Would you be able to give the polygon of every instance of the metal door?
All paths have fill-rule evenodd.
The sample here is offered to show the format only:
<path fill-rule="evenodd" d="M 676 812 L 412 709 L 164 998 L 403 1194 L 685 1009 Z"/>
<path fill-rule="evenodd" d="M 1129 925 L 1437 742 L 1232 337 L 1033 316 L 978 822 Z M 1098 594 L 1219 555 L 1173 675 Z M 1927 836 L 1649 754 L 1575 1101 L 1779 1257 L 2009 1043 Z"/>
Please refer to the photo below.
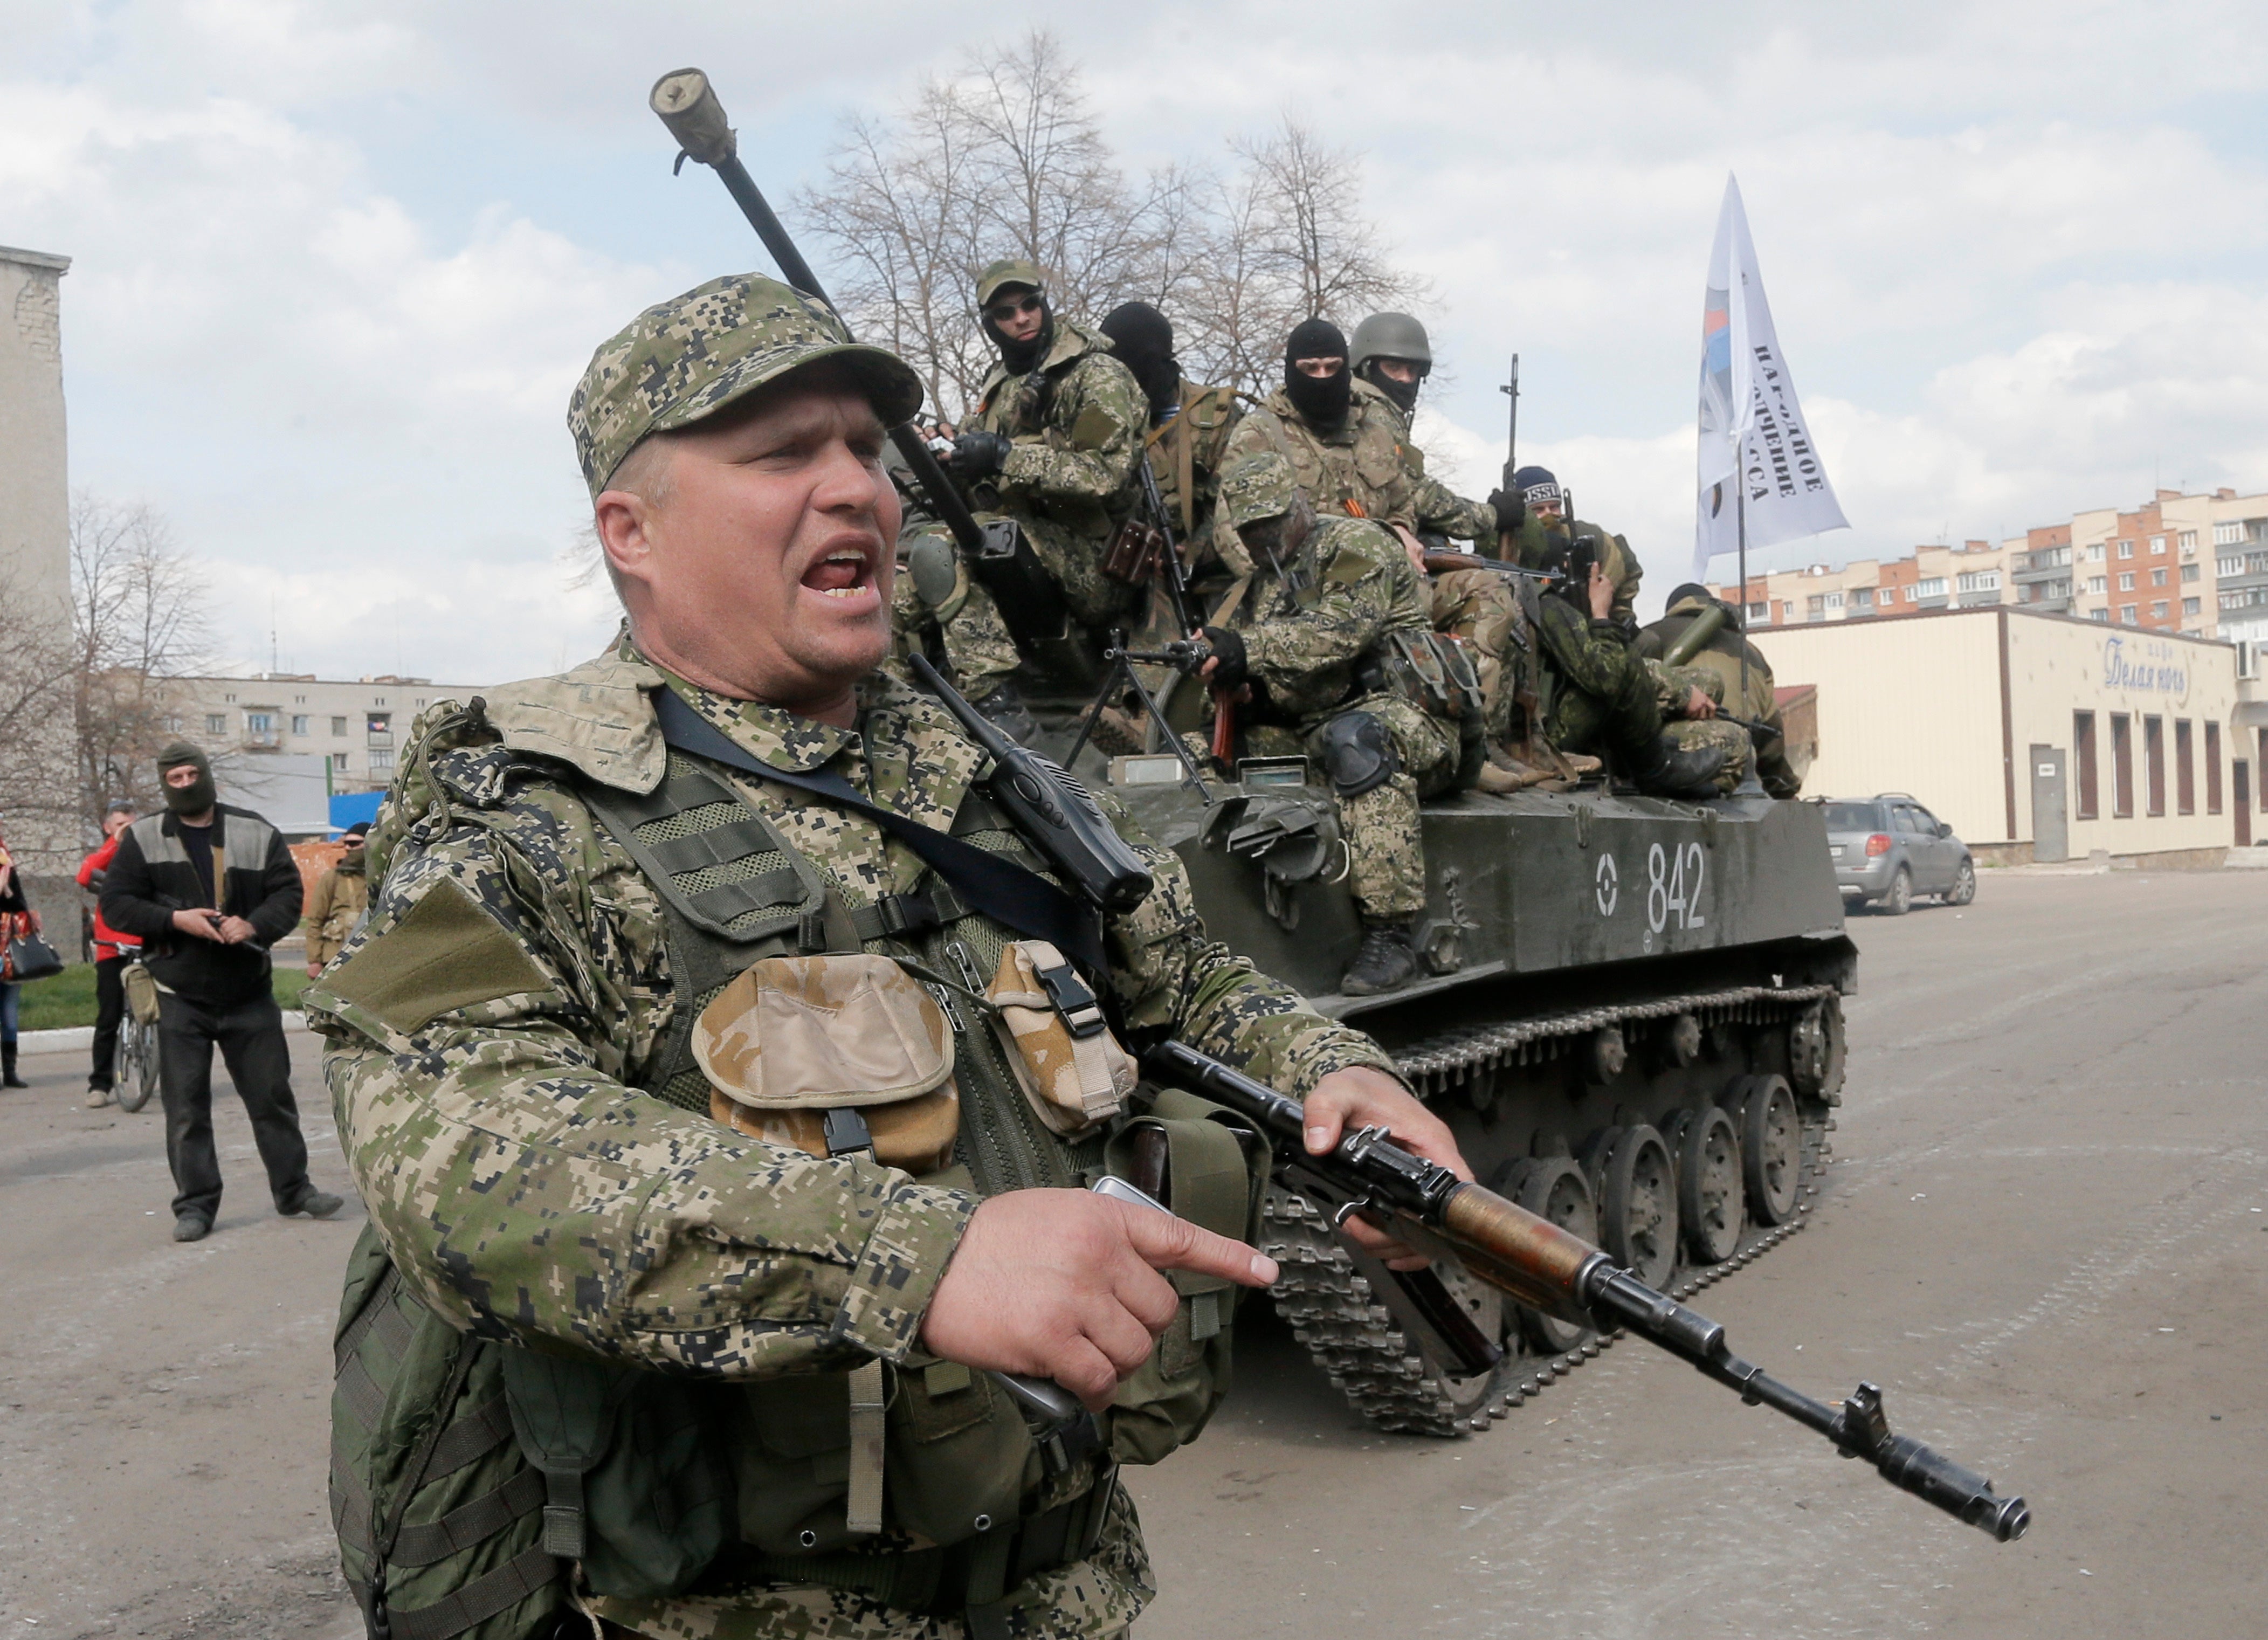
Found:
<path fill-rule="evenodd" d="M 2029 746 L 2035 859 L 2041 862 L 2058 862 L 2069 858 L 2065 752 L 2055 746 L 2036 744 Z"/>
<path fill-rule="evenodd" d="M 2252 838 L 2250 764 L 2243 760 L 2235 760 L 2232 766 L 2235 844 L 2241 847 L 2251 847 Z"/>

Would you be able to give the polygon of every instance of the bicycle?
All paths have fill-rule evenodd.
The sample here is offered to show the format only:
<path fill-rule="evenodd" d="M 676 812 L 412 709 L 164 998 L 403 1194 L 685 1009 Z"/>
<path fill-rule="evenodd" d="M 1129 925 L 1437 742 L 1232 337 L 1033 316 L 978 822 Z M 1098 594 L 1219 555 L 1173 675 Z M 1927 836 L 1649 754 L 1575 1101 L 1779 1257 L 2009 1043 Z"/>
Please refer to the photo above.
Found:
<path fill-rule="evenodd" d="M 158 1032 L 158 1005 L 155 982 L 136 954 L 129 954 L 121 977 L 127 1000 L 115 1051 L 114 1096 L 120 1108 L 129 1113 L 141 1111 L 158 1088 L 160 1077 Z"/>

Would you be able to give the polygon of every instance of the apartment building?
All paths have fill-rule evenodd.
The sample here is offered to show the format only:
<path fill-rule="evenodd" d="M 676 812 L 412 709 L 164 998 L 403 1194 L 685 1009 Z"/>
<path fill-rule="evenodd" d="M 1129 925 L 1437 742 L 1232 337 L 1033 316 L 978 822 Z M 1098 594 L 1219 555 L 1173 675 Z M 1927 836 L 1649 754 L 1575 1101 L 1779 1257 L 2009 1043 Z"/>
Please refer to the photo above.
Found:
<path fill-rule="evenodd" d="M 351 680 L 323 680 L 313 674 L 264 673 L 246 677 L 188 677 L 168 680 L 168 729 L 203 746 L 219 760 L 279 754 L 313 754 L 322 757 L 333 794 L 383 789 L 392 779 L 400 740 L 421 710 L 436 700 L 468 700 L 484 686 L 436 684 L 428 679 L 385 675 Z"/>
<path fill-rule="evenodd" d="M 2242 495 L 2224 487 L 2206 496 L 2162 489 L 2141 508 L 2082 511 L 2066 524 L 2037 526 L 2002 541 L 1918 547 L 1911 556 L 1895 561 L 1856 560 L 1838 567 L 1823 564 L 1751 577 L 1745 600 L 1752 626 L 1758 628 L 2004 604 L 2040 614 L 2066 614 L 2113 625 L 2251 644 L 2268 643 L 2268 494 Z"/>

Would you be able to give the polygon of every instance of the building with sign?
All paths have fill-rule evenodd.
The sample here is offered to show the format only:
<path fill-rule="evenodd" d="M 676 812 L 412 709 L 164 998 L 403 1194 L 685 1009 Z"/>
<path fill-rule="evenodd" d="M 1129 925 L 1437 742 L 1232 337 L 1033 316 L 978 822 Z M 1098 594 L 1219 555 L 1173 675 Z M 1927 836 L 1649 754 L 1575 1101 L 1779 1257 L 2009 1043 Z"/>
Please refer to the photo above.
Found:
<path fill-rule="evenodd" d="M 2258 776 L 2268 749 L 2255 681 L 2239 677 L 2239 647 L 2173 632 L 2138 630 L 2004 606 L 1942 611 L 1894 621 L 1845 621 L 1753 631 L 1781 688 L 1815 688 L 1818 750 L 1805 783 L 1807 797 L 1865 797 L 1889 791 L 1911 793 L 1952 826 L 1981 860 L 2015 863 L 2091 856 L 2218 857 L 2209 852 L 2251 842 L 2268 805 Z"/>

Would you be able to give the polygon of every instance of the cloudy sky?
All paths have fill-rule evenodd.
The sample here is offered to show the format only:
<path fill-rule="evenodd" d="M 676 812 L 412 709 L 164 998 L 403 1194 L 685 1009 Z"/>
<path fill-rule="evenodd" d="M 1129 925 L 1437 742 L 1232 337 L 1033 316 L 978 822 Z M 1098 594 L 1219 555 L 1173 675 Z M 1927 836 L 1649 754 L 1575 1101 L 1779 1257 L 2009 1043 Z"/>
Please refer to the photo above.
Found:
<path fill-rule="evenodd" d="M 1435 281 L 1434 342 L 1456 374 L 1428 438 L 1481 491 L 1500 458 L 1503 358 L 1523 355 L 1522 454 L 1556 466 L 1588 515 L 1632 538 L 1657 600 L 1688 565 L 1702 283 L 1726 173 L 1739 175 L 1781 336 L 1852 530 L 1778 551 L 1783 563 L 1896 553 L 1920 541 L 1999 536 L 2173 485 L 2268 489 L 2268 8 L 2252 4 L 1600 5 L 1174 3 L 1111 9 L 881 3 L 784 11 L 746 4 L 320 5 L 286 0 L 0 0 L 0 242 L 72 255 L 63 302 L 75 485 L 158 506 L 211 570 L 228 656 L 265 667 L 273 607 L 284 669 L 490 681 L 579 658 L 609 627 L 603 593 L 569 585 L 562 565 L 583 501 L 561 415 L 589 349 L 641 306 L 759 255 L 711 176 L 669 176 L 670 145 L 643 103 L 656 75 L 689 63 L 709 69 L 741 131 L 743 157 L 776 199 L 816 174 L 843 116 L 886 110 L 972 45 L 1046 22 L 1084 64 L 1093 101 L 1129 164 L 1220 159 L 1228 139 L 1288 112 L 1365 155 L 1369 198 L 1403 261 Z"/>

